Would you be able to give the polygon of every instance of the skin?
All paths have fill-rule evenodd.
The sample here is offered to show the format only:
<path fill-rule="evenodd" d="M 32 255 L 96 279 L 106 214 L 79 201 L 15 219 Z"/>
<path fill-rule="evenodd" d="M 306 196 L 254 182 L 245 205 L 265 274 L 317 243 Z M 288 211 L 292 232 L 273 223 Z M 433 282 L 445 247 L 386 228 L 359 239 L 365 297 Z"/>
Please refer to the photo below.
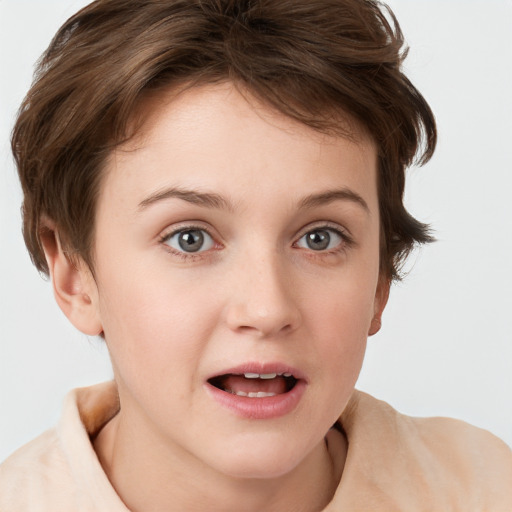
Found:
<path fill-rule="evenodd" d="M 379 225 L 375 144 L 360 131 L 354 140 L 320 134 L 274 111 L 228 84 L 198 87 L 179 94 L 163 93 L 143 104 L 144 124 L 136 137 L 113 153 L 106 167 L 95 223 L 94 278 L 85 264 L 70 265 L 55 239 L 44 242 L 57 300 L 74 325 L 88 334 L 104 333 L 119 390 L 121 410 L 98 435 L 94 446 L 108 477 L 130 510 L 197 510 L 321 510 L 331 498 L 341 475 L 347 445 L 342 435 L 330 433 L 328 448 L 324 437 L 346 407 L 361 368 L 368 335 L 377 331 L 388 292 L 387 281 L 379 276 Z M 208 377 L 247 362 L 269 363 L 280 362 L 301 370 L 307 388 L 293 411 L 277 418 L 252 419 L 239 416 L 216 402 L 205 387 Z M 209 232 L 204 250 L 189 254 L 179 248 L 177 231 L 192 228 Z M 332 242 L 326 250 L 309 247 L 305 234 L 328 230 Z M 215 194 L 216 202 L 205 204 L 186 191 Z"/>

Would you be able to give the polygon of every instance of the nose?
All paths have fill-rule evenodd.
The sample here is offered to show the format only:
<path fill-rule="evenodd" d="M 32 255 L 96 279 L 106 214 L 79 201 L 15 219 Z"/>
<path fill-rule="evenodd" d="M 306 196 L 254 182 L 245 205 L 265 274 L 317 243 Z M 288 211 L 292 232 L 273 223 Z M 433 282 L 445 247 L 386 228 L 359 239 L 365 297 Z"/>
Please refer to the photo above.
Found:
<path fill-rule="evenodd" d="M 230 287 L 230 296 L 227 307 L 226 320 L 230 329 L 237 332 L 251 334 L 261 337 L 273 337 L 295 331 L 301 322 L 301 314 L 294 292 L 292 273 L 286 266 L 280 262 L 278 255 L 269 255 L 264 257 L 254 258 L 247 260 L 232 273 Z"/>

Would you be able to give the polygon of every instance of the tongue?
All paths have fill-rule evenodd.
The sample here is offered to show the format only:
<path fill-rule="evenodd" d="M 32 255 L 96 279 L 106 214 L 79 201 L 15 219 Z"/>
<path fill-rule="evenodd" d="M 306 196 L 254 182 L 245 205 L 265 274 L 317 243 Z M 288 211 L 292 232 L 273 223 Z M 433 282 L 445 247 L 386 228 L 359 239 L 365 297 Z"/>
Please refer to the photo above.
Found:
<path fill-rule="evenodd" d="M 278 376 L 272 379 L 248 379 L 241 375 L 228 375 L 223 380 L 222 385 L 225 391 L 233 393 L 241 392 L 248 393 L 261 392 L 277 394 L 281 394 L 287 392 L 285 377 Z"/>

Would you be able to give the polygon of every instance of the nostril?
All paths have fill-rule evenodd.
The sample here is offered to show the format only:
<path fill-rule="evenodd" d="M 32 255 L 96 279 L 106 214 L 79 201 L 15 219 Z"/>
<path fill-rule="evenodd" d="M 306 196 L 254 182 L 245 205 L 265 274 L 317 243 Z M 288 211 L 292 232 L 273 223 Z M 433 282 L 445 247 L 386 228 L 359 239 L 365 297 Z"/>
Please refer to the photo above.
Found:
<path fill-rule="evenodd" d="M 278 334 L 283 334 L 289 332 L 293 330 L 292 324 L 287 324 L 282 327 L 274 328 L 271 326 L 267 326 L 260 324 L 256 326 L 246 325 L 241 325 L 235 328 L 237 332 L 250 334 L 253 333 L 257 334 L 261 336 L 270 336 Z"/>

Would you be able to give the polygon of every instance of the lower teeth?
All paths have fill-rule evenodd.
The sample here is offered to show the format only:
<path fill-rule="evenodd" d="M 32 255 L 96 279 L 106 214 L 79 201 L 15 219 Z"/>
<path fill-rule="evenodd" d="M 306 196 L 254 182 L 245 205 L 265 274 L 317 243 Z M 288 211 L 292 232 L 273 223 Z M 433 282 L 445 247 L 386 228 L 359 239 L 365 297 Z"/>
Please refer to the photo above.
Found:
<path fill-rule="evenodd" d="M 247 393 L 242 391 L 231 392 L 238 396 L 253 398 L 256 398 L 271 397 L 276 395 L 276 393 L 258 392 L 251 392 Z"/>

